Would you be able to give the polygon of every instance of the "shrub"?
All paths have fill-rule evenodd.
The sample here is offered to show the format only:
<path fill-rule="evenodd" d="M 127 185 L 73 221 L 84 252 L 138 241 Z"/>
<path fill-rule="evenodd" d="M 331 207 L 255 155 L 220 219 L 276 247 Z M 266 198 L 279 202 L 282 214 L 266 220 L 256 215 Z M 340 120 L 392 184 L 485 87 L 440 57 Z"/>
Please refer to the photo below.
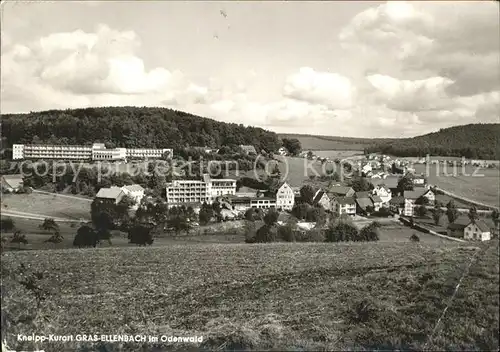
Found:
<path fill-rule="evenodd" d="M 279 226 L 277 230 L 278 238 L 284 241 L 289 242 L 293 242 L 296 240 L 295 231 L 293 226 L 289 224 Z"/>
<path fill-rule="evenodd" d="M 258 243 L 266 243 L 275 242 L 277 239 L 277 231 L 275 226 L 271 226 L 266 224 L 257 230 L 257 232 L 255 238 L 255 242 Z"/>
<path fill-rule="evenodd" d="M 358 231 L 355 225 L 345 220 L 341 220 L 331 227 L 326 230 L 326 241 L 329 242 L 355 241 L 358 236 Z"/>
<path fill-rule="evenodd" d="M 2 218 L 0 224 L 0 229 L 2 233 L 6 232 L 10 232 L 15 229 L 15 224 L 12 218 Z"/>
<path fill-rule="evenodd" d="M 129 243 L 136 244 L 143 246 L 147 245 L 152 245 L 153 241 L 154 241 L 152 233 L 152 227 L 150 227 L 143 225 L 135 225 L 129 230 L 128 235 Z"/>
<path fill-rule="evenodd" d="M 381 225 L 376 222 L 374 222 L 370 224 L 361 229 L 359 233 L 358 238 L 354 240 L 357 241 L 378 241 L 380 236 L 379 235 L 379 229 Z"/>
<path fill-rule="evenodd" d="M 96 247 L 96 246 L 98 242 L 97 234 L 94 230 L 94 229 L 87 225 L 83 225 L 78 229 L 73 242 L 73 246 L 78 247 Z"/>
<path fill-rule="evenodd" d="M 389 208 L 383 207 L 377 211 L 371 214 L 374 216 L 381 217 L 388 217 L 392 215 L 391 210 L 390 212 Z"/>
<path fill-rule="evenodd" d="M 245 235 L 245 243 L 255 243 L 256 241 L 256 227 L 254 222 L 252 221 L 247 221 L 245 225 L 244 233 Z"/>
<path fill-rule="evenodd" d="M 312 229 L 308 231 L 296 231 L 295 236 L 295 240 L 298 242 L 325 242 L 325 231 L 320 229 Z"/>
<path fill-rule="evenodd" d="M 418 236 L 414 233 L 415 234 L 413 234 L 410 236 L 410 240 L 413 242 L 419 242 L 420 240 Z"/>

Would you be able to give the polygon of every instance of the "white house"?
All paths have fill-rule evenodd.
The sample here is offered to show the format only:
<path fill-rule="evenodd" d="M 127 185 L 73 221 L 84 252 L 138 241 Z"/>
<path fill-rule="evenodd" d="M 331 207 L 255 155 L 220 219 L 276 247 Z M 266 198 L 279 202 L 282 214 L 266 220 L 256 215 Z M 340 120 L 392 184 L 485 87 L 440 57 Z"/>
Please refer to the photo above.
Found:
<path fill-rule="evenodd" d="M 404 198 L 404 204 L 403 215 L 406 216 L 413 216 L 414 210 L 414 201 L 411 199 Z"/>
<path fill-rule="evenodd" d="M 135 185 L 130 185 L 124 186 L 121 188 L 125 195 L 129 197 L 133 200 L 135 204 L 134 203 L 133 209 L 137 209 L 139 205 L 145 194 L 145 191 L 143 187 L 137 184 L 133 184 Z"/>
<path fill-rule="evenodd" d="M 345 214 L 353 216 L 355 216 L 356 212 L 356 202 L 354 198 L 352 197 L 343 197 L 341 198 L 336 198 L 334 201 L 335 207 L 335 211 L 338 216 Z"/>
<path fill-rule="evenodd" d="M 276 207 L 279 209 L 290 210 L 292 209 L 294 205 L 295 195 L 293 190 L 285 181 L 279 188 L 276 194 Z"/>
<path fill-rule="evenodd" d="M 372 191 L 372 195 L 380 197 L 381 200 L 383 205 L 387 205 L 391 199 L 392 197 L 392 193 L 390 189 L 382 185 L 377 185 Z"/>
<path fill-rule="evenodd" d="M 464 240 L 468 240 L 487 241 L 491 239 L 491 229 L 484 221 L 479 220 L 469 223 L 464 229 Z"/>

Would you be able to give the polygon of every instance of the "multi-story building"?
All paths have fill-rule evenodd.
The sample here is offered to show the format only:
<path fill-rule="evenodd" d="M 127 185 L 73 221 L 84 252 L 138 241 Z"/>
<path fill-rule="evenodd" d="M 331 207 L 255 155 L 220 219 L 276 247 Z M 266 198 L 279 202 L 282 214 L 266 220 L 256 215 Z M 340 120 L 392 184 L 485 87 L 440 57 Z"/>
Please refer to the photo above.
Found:
<path fill-rule="evenodd" d="M 354 198 L 352 197 L 339 197 L 334 200 L 335 207 L 334 208 L 337 215 L 339 216 L 344 214 L 354 216 L 356 213 L 356 202 Z"/>
<path fill-rule="evenodd" d="M 28 159 L 52 159 L 75 160 L 96 160 L 100 161 L 107 160 L 125 160 L 128 158 L 139 158 L 143 159 L 148 158 L 160 158 L 167 154 L 172 155 L 173 149 L 139 148 L 106 148 L 104 143 L 95 143 L 91 146 L 83 145 L 33 145 L 13 144 L 13 160 Z"/>
<path fill-rule="evenodd" d="M 78 145 L 32 145 L 13 144 L 13 160 L 26 159 L 56 159 L 79 160 L 87 160 L 92 158 L 92 146 Z"/>
<path fill-rule="evenodd" d="M 133 184 L 135 185 L 128 185 L 121 187 L 122 190 L 126 196 L 130 197 L 130 198 L 134 203 L 134 204 L 131 209 L 137 209 L 139 206 L 145 194 L 145 189 L 141 186 L 137 184 Z"/>
<path fill-rule="evenodd" d="M 272 197 L 261 197 L 257 198 L 254 198 L 250 200 L 250 207 L 254 208 L 267 209 L 272 208 L 276 208 L 277 202 L 276 204 L 276 199 Z"/>
<path fill-rule="evenodd" d="M 212 204 L 218 197 L 228 195 L 235 195 L 236 191 L 236 180 L 230 179 L 212 179 L 207 175 L 203 175 L 203 180 L 175 180 L 168 184 L 167 183 L 166 192 L 167 203 L 171 204 L 190 203 L 205 203 Z"/>
<path fill-rule="evenodd" d="M 148 148 L 127 148 L 126 151 L 126 157 L 129 158 L 138 158 L 142 159 L 149 158 L 155 159 L 153 158 L 161 158 L 166 154 L 172 156 L 173 149 L 168 149 L 162 148 L 164 149 Z"/>
<path fill-rule="evenodd" d="M 293 189 L 285 182 L 279 188 L 276 194 L 276 207 L 280 209 L 286 210 L 290 210 L 293 208 L 295 200 L 295 195 Z"/>

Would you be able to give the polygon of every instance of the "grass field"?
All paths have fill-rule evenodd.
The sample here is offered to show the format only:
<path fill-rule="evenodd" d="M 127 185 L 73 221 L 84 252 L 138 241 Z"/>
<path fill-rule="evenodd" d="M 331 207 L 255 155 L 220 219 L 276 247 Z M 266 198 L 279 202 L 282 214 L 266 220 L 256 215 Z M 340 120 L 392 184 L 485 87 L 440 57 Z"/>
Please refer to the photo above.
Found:
<path fill-rule="evenodd" d="M 466 166 L 464 174 L 459 166 L 455 175 L 453 175 L 453 169 L 450 167 L 444 171 L 442 165 L 439 169 L 435 166 L 430 166 L 427 173 L 425 165 L 415 165 L 416 172 L 422 172 L 428 175 L 428 183 L 435 185 L 445 190 L 467 198 L 498 207 L 500 203 L 499 197 L 500 191 L 500 186 L 499 182 L 500 172 L 498 169 L 479 169 L 474 175 L 475 168 Z"/>
<path fill-rule="evenodd" d="M 297 138 L 301 142 L 302 150 L 354 150 L 363 151 L 365 147 L 372 145 L 377 142 L 389 141 L 386 139 L 378 139 L 356 138 L 348 137 L 326 136 L 303 135 L 297 134 L 279 134 L 279 138 Z"/>
<path fill-rule="evenodd" d="M 51 217 L 74 219 L 88 219 L 90 215 L 90 202 L 84 199 L 80 200 L 76 198 L 68 198 L 55 195 L 42 194 L 38 193 L 32 193 L 30 194 L 7 194 L 2 197 L 2 210 L 16 211 L 37 214 L 44 216 Z"/>
<path fill-rule="evenodd" d="M 82 347 L 83 343 L 48 343 L 36 345 L 16 342 L 16 333 L 73 335 L 85 333 L 193 336 L 204 336 L 203 347 L 213 350 L 244 348 L 255 349 L 273 348 L 303 350 L 388 349 L 420 350 L 425 346 L 430 349 L 498 350 L 498 242 L 493 242 L 477 256 L 478 262 L 471 261 L 476 251 L 473 247 L 413 243 L 218 245 L 173 246 L 160 248 L 111 248 L 80 250 L 59 250 L 32 252 L 8 252 L 3 254 L 2 276 L 8 288 L 2 302 L 2 312 L 11 314 L 5 337 L 11 349 L 58 351 Z M 21 263 L 29 264 L 30 270 L 44 272 L 39 284 L 46 293 L 46 299 L 35 309 L 31 294 L 14 281 L 14 273 Z M 149 350 L 161 346 L 115 343 L 112 350 Z M 449 300 L 468 263 L 473 263 L 454 301 Z M 36 315 L 34 321 L 13 322 L 19 315 Z M 438 329 L 430 335 L 447 304 L 448 309 Z M 177 345 L 178 350 L 185 350 L 186 346 Z"/>
<path fill-rule="evenodd" d="M 358 150 L 317 150 L 313 153 L 320 157 L 327 157 L 333 160 L 337 158 L 341 160 L 345 158 L 351 157 L 357 155 L 363 155 L 363 152 Z"/>

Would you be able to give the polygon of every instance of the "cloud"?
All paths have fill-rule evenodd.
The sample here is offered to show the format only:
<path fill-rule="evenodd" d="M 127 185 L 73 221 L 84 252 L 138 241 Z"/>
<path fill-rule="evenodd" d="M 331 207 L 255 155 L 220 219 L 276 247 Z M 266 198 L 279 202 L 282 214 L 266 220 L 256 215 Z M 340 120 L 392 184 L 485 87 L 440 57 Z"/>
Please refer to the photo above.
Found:
<path fill-rule="evenodd" d="M 378 100 L 383 103 L 393 110 L 414 112 L 421 111 L 432 111 L 444 109 L 449 105 L 449 98 L 446 92 L 446 88 L 453 84 L 452 80 L 442 77 L 435 77 L 419 80 L 401 80 L 385 75 L 376 74 L 365 77 L 377 91 L 379 93 Z"/>
<path fill-rule="evenodd" d="M 183 105 L 204 103 L 207 95 L 207 89 L 190 81 L 182 72 L 159 67 L 148 69 L 143 61 L 137 54 L 141 44 L 137 35 L 132 31 L 116 31 L 105 25 L 99 25 L 95 32 L 89 33 L 79 30 L 71 32 L 54 33 L 28 43 L 9 45 L 2 52 L 2 103 L 4 111 L 26 111 L 21 107 L 27 103 L 32 109 L 60 108 L 93 105 L 128 105 L 132 102 L 136 102 L 140 105 Z"/>
<path fill-rule="evenodd" d="M 399 74 L 424 77 L 439 76 L 450 79 L 453 83 L 446 88 L 450 95 L 466 96 L 498 90 L 500 85 L 498 78 L 500 74 L 500 27 L 498 19 L 498 4 L 494 2 L 454 3 L 440 3 L 422 2 L 408 3 L 395 1 L 365 10 L 353 18 L 347 26 L 343 28 L 339 35 L 342 46 L 352 55 L 361 56 L 382 73 L 395 74 L 395 70 L 400 70 Z"/>
<path fill-rule="evenodd" d="M 283 94 L 285 97 L 292 98 L 297 100 L 311 103 L 324 105 L 334 109 L 345 109 L 352 106 L 355 90 L 348 78 L 336 73 L 322 72 L 318 72 L 311 68 L 307 67 L 303 67 L 298 72 L 287 77 L 285 85 L 283 89 Z"/>

